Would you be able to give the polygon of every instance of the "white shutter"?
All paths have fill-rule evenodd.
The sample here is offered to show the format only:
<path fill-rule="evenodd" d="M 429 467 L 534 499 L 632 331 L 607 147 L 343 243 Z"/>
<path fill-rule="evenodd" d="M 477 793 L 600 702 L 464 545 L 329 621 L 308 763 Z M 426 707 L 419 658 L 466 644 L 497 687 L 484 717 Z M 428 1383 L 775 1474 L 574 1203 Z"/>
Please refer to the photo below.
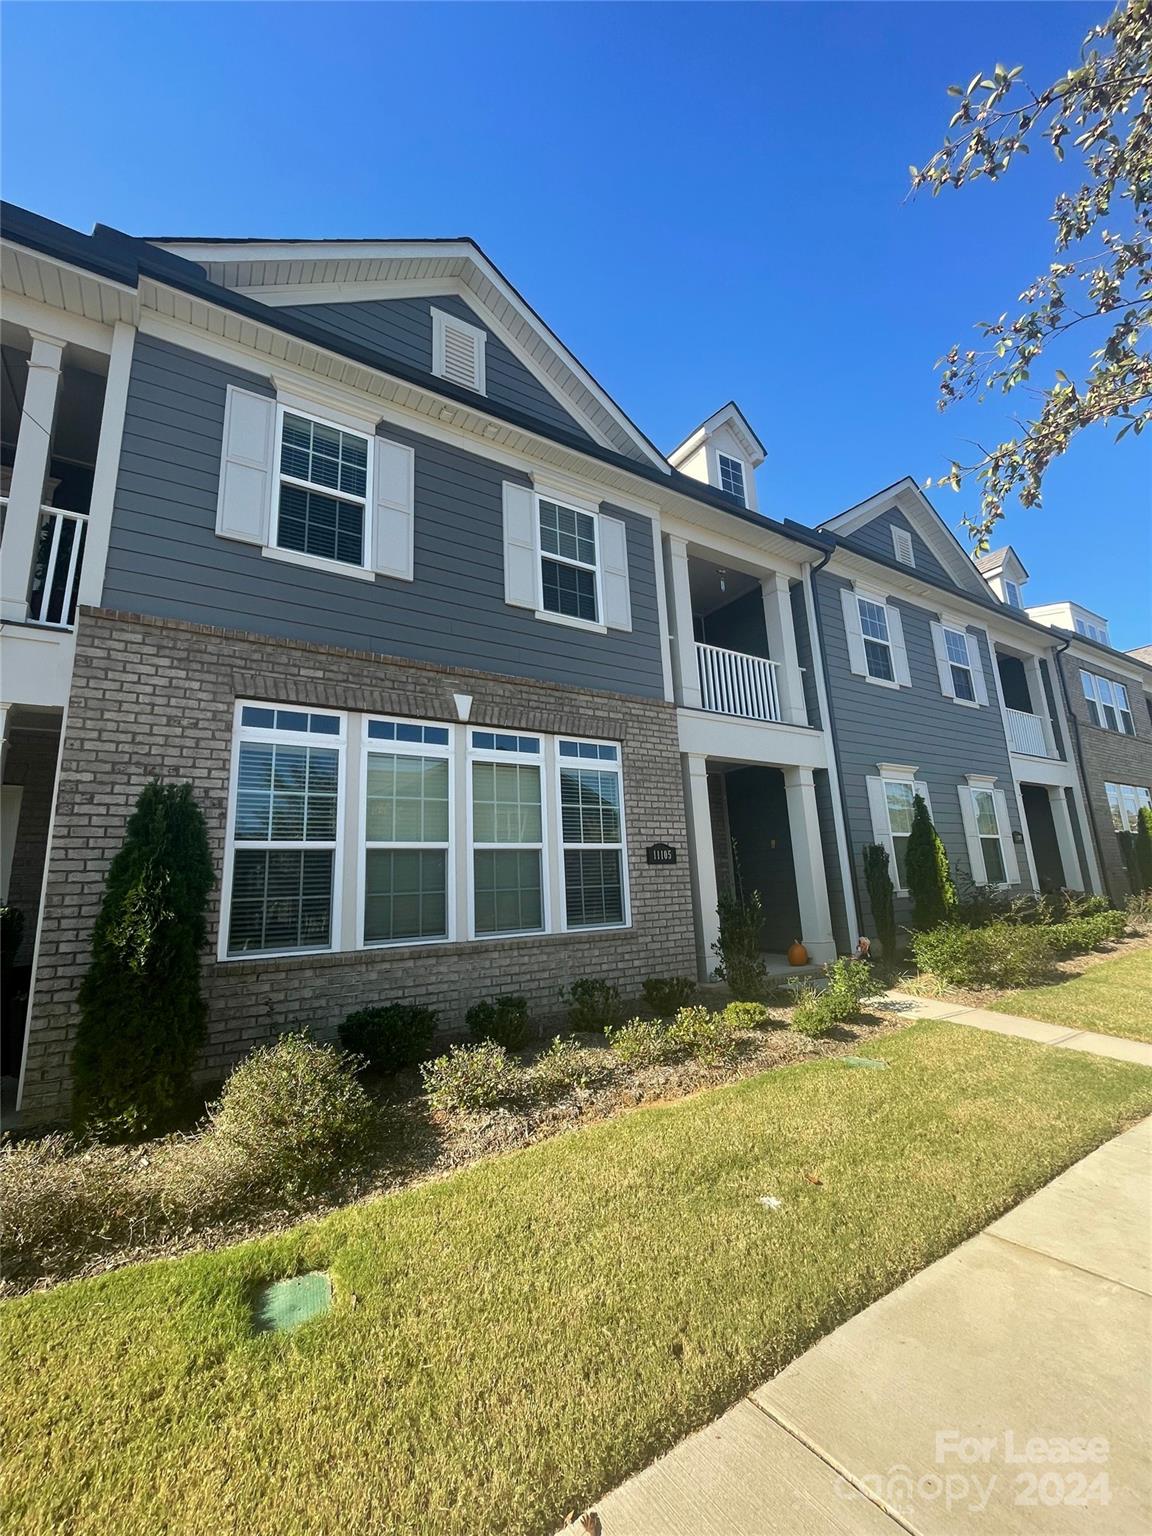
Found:
<path fill-rule="evenodd" d="M 848 587 L 841 589 L 841 596 L 850 667 L 852 672 L 866 677 L 868 670 L 860 623 L 858 602 L 854 589 Z"/>
<path fill-rule="evenodd" d="M 215 530 L 219 536 L 251 542 L 262 546 L 270 543 L 270 532 L 276 403 L 275 399 L 229 385 L 227 389 L 224 420 L 223 447 Z"/>
<path fill-rule="evenodd" d="M 894 604 L 887 604 L 885 608 L 892 649 L 895 679 L 900 686 L 911 686 L 911 678 L 900 613 Z"/>
<path fill-rule="evenodd" d="M 984 670 L 983 655 L 978 636 L 969 630 L 967 637 L 967 641 L 972 670 L 975 694 L 977 703 L 981 706 L 987 706 L 989 701 Z"/>
<path fill-rule="evenodd" d="M 879 776 L 868 776 L 866 780 L 866 784 L 873 837 L 874 842 L 885 847 L 889 857 L 890 874 L 894 888 L 899 888 L 899 880 L 890 830 L 884 781 Z"/>
<path fill-rule="evenodd" d="M 986 868 L 978 828 L 972 789 L 967 785 L 959 785 L 958 792 L 961 814 L 968 854 L 971 878 L 976 885 L 987 884 Z"/>
<path fill-rule="evenodd" d="M 997 822 L 1006 877 L 1009 884 L 1020 884 L 1021 878 L 1008 810 L 1006 792 L 996 788 L 993 792 L 997 816 Z"/>
<path fill-rule="evenodd" d="M 538 606 L 539 570 L 538 531 L 534 494 L 530 488 L 511 482 L 503 482 L 503 517 L 505 584 L 505 602 L 535 610 Z"/>
<path fill-rule="evenodd" d="M 411 581 L 414 574 L 414 452 L 411 448 L 378 436 L 373 445 L 375 460 L 374 483 L 374 513 L 372 569 L 387 576 Z"/>
<path fill-rule="evenodd" d="M 933 648 L 937 665 L 941 691 L 947 698 L 954 698 L 955 694 L 949 658 L 942 624 L 931 620 L 930 626 Z"/>
<path fill-rule="evenodd" d="M 598 519 L 603 607 L 602 621 L 608 628 L 631 631 L 632 627 L 628 565 L 627 530 L 623 521 L 601 514 Z"/>

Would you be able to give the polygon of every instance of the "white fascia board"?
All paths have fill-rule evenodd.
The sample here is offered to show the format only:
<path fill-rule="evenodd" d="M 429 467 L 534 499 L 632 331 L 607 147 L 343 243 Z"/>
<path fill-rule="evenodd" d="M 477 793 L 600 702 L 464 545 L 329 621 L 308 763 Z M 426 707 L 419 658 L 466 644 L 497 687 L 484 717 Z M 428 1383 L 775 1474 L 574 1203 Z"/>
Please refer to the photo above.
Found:
<path fill-rule="evenodd" d="M 821 557 L 821 552 L 791 540 L 765 525 L 763 529 L 685 498 L 677 497 L 678 507 L 665 511 L 662 520 L 662 531 L 691 545 L 691 557 L 730 563 L 733 568 L 752 567 L 751 573 L 774 570 L 798 580 L 804 565 L 813 563 Z"/>
<path fill-rule="evenodd" d="M 757 721 L 722 715 L 709 711 L 681 708 L 677 712 L 679 747 L 681 753 L 740 763 L 786 767 L 827 768 L 828 756 L 824 731 L 781 723 Z"/>
<path fill-rule="evenodd" d="M 1031 783 L 1061 788 L 1075 788 L 1079 783 L 1078 772 L 1074 761 L 1052 758 L 1038 758 L 1009 751 L 1013 781 L 1017 784 L 1027 784 Z"/>
<path fill-rule="evenodd" d="M 751 468 L 758 468 L 765 461 L 765 453 L 755 433 L 743 413 L 732 403 L 716 412 L 696 428 L 691 435 L 668 454 L 668 463 L 676 468 L 696 450 L 704 440 L 712 435 L 722 426 L 727 425 L 734 433 Z"/>

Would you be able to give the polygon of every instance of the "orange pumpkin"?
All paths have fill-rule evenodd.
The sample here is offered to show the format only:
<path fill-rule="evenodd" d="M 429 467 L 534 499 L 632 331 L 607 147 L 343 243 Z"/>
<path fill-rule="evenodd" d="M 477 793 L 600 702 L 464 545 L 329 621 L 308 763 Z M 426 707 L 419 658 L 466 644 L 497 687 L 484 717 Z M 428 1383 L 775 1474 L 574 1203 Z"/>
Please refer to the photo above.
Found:
<path fill-rule="evenodd" d="M 809 954 L 806 948 L 799 939 L 794 939 L 787 952 L 787 958 L 791 966 L 803 966 L 809 962 Z"/>

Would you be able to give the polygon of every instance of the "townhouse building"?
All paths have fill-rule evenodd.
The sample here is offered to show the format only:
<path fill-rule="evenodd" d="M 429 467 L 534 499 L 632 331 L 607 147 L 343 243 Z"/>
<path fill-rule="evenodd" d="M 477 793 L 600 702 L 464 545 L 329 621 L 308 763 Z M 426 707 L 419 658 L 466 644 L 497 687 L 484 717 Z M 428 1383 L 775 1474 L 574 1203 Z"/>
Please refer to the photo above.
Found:
<path fill-rule="evenodd" d="M 872 928 L 860 863 L 865 843 L 886 844 L 907 916 L 902 860 L 913 794 L 923 793 L 961 877 L 1011 888 L 1099 887 L 1111 790 L 1086 792 L 1077 756 L 1092 725 L 1069 703 L 1068 646 L 1109 649 L 1087 635 L 1071 641 L 1022 610 L 1020 562 L 979 570 L 910 480 L 813 529 L 760 512 L 755 475 L 765 450 L 738 406 L 729 402 L 664 457 L 472 241 L 141 240 L 100 225 L 87 236 L 7 205 L 3 211 L 3 495 L 0 703 L 4 715 L 2 900 L 25 914 L 2 1053 L 29 1122 L 65 1111 L 77 1000 L 106 872 L 141 788 L 152 779 L 191 782 L 204 813 L 217 877 L 203 977 L 210 1022 L 201 1075 L 217 1079 L 245 1052 L 288 1026 L 329 1034 L 357 1006 L 419 998 L 455 1027 L 475 997 L 517 991 L 547 1015 L 573 979 L 592 975 L 636 993 L 644 976 L 711 972 L 720 897 L 755 888 L 764 896 L 763 950 L 771 956 L 799 937 L 819 964 Z M 1152 667 L 1109 651 L 1111 675 L 1152 678 Z"/>

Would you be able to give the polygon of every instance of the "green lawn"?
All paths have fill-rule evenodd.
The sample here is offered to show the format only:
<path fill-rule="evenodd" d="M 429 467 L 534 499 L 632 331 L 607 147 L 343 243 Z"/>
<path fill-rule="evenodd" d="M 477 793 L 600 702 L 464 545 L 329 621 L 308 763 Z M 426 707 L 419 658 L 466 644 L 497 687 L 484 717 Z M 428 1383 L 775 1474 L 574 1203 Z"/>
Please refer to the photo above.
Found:
<path fill-rule="evenodd" d="M 1152 1042 L 1152 949 L 1138 949 L 1090 967 L 1080 975 L 1054 985 L 1015 991 L 989 1006 L 996 1010 L 1080 1029 Z"/>
<path fill-rule="evenodd" d="M 0 1308 L 1 1525 L 14 1534 L 356 1536 L 537 1536 L 698 1427 L 836 1326 L 1152 1107 L 1152 1070 L 942 1024 L 924 1023 L 876 1041 L 861 1052 L 888 1060 L 889 1070 L 853 1069 L 837 1059 L 800 1065 L 592 1127 L 269 1238 L 220 1252 L 141 1266 L 11 1301 Z M 333 1312 L 288 1336 L 250 1332 L 251 1288 L 266 1277 L 328 1267 L 337 1290 Z M 758 1203 L 768 1193 L 784 1202 L 775 1212 Z"/>

